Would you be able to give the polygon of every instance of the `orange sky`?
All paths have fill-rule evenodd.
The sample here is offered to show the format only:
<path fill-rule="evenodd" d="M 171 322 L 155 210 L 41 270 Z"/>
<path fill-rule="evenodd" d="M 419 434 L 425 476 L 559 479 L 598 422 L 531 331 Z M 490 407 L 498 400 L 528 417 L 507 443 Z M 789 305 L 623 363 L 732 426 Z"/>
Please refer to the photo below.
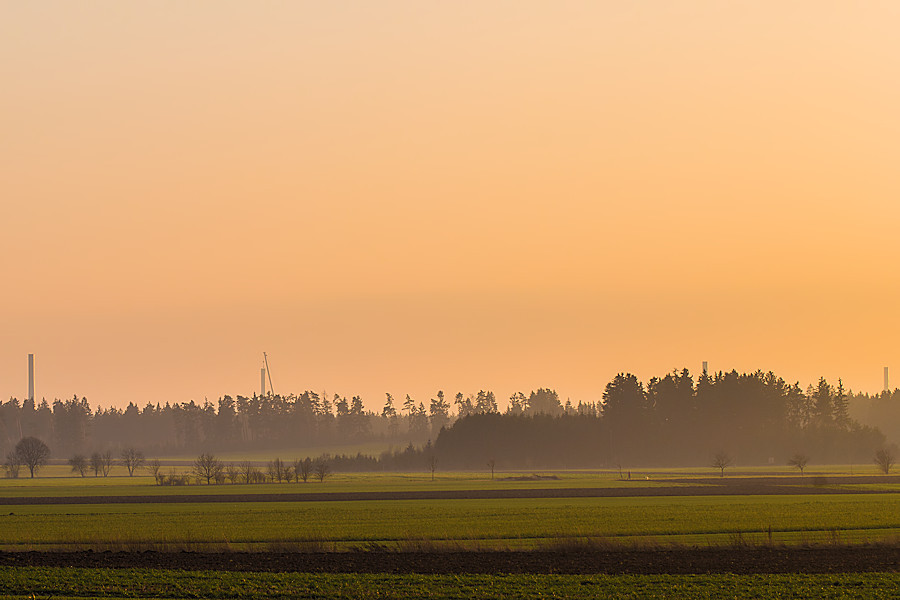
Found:
<path fill-rule="evenodd" d="M 614 374 L 628 370 L 645 379 L 679 367 L 773 371 L 804 386 L 822 375 L 860 391 L 879 392 L 884 365 L 900 376 L 896 226 L 900 221 L 900 42 L 900 5 L 892 2 L 513 2 L 77 3 L 0 3 L 0 285 L 0 398 L 26 395 L 26 353 L 35 352 L 38 397 L 86 396 L 95 405 L 197 400 L 257 391 L 262 352 L 268 351 L 276 392 L 319 390 L 363 397 L 370 408 L 381 408 L 385 391 L 426 401 L 436 392 L 494 390 L 502 400 L 515 391 L 551 386 L 574 400 L 596 401 Z"/>

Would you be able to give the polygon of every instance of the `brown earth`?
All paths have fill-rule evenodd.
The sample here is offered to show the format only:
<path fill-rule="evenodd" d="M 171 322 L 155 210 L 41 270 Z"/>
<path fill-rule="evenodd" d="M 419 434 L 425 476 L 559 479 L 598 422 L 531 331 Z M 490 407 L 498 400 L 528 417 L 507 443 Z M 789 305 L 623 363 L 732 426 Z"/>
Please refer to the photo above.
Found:
<path fill-rule="evenodd" d="M 607 574 L 801 573 L 874 572 L 897 571 L 900 564 L 900 548 L 889 546 L 835 546 L 830 547 L 750 547 L 572 551 L 566 552 L 499 551 L 495 552 L 382 552 L 300 553 L 92 552 L 0 552 L 0 566 L 78 567 L 83 568 L 141 568 L 197 570 L 276 572 L 381 573 L 466 573 Z"/>

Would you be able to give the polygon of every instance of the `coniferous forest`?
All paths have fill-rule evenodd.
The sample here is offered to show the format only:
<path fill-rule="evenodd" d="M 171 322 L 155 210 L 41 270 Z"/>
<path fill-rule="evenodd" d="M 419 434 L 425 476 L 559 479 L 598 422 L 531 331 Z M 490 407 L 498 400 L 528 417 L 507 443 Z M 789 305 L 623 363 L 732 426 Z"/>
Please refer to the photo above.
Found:
<path fill-rule="evenodd" d="M 598 402 L 563 402 L 551 388 L 512 394 L 501 413 L 496 397 L 490 390 L 451 398 L 439 391 L 427 401 L 386 396 L 380 411 L 366 410 L 362 399 L 306 391 L 298 395 L 224 396 L 216 402 L 134 405 L 121 409 L 92 407 L 85 397 L 34 402 L 12 399 L 0 405 L 0 444 L 5 456 L 22 437 L 31 436 L 45 440 L 55 458 L 136 447 L 149 457 L 201 452 L 277 450 L 380 442 L 407 449 L 387 465 L 370 456 L 344 460 L 344 468 L 362 470 L 388 468 L 425 469 L 425 454 L 435 458 L 443 469 L 484 469 L 487 463 L 506 469 L 573 468 L 709 465 L 712 456 L 725 453 L 738 464 L 784 465 L 791 456 L 806 455 L 815 463 L 871 463 L 874 452 L 900 438 L 900 390 L 874 395 L 854 394 L 823 379 L 805 388 L 769 373 L 720 372 L 695 378 L 686 369 L 642 382 L 632 374 L 619 374 L 606 385 Z"/>

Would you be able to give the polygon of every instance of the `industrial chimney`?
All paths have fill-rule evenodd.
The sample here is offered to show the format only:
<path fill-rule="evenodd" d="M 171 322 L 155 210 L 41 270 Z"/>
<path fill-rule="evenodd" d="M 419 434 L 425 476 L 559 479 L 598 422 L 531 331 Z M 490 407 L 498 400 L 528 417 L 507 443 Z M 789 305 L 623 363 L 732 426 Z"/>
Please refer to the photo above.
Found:
<path fill-rule="evenodd" d="M 884 368 L 884 392 L 888 392 L 890 391 L 889 384 L 889 379 L 888 368 L 886 365 Z"/>
<path fill-rule="evenodd" d="M 261 380 L 261 385 L 260 389 L 261 389 L 260 395 L 265 397 L 266 393 L 266 372 L 265 368 L 261 368 L 261 372 L 260 374 Z"/>
<path fill-rule="evenodd" d="M 703 361 L 702 364 L 702 373 L 704 376 L 708 375 L 708 361 Z"/>
<path fill-rule="evenodd" d="M 28 354 L 28 394 L 27 399 L 34 401 L 34 354 Z"/>

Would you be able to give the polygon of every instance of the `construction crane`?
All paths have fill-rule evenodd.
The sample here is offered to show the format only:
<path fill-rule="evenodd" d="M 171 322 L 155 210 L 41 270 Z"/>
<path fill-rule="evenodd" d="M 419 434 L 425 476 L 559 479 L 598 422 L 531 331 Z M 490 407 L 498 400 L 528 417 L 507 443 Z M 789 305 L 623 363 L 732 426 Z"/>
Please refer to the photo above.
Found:
<path fill-rule="evenodd" d="M 266 352 L 263 352 L 264 357 L 265 371 L 267 377 L 268 377 L 269 386 L 269 390 L 274 396 L 274 389 L 272 383 L 271 375 L 268 364 L 267 360 L 267 356 Z"/>

